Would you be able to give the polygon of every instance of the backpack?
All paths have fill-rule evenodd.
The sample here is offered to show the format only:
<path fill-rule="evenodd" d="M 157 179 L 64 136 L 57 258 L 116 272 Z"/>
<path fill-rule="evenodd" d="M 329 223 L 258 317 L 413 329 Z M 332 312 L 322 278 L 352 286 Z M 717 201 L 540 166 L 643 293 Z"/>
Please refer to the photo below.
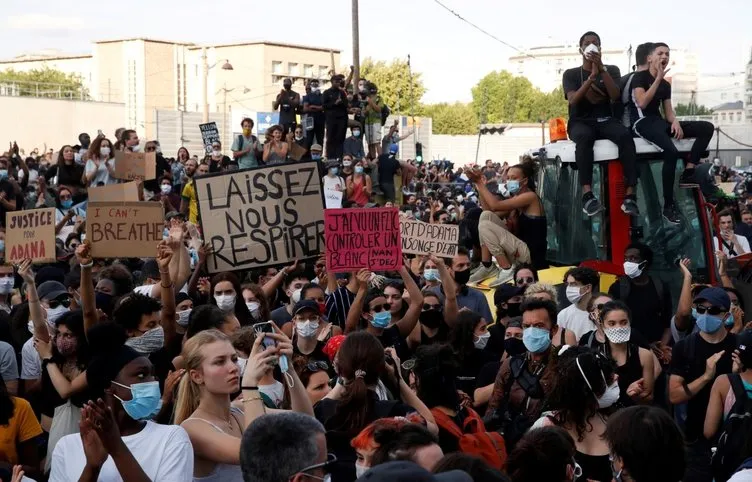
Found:
<path fill-rule="evenodd" d="M 435 407 L 431 411 L 438 426 L 457 438 L 460 452 L 476 456 L 482 459 L 492 467 L 499 470 L 504 469 L 507 457 L 506 445 L 503 436 L 496 432 L 487 432 L 483 421 L 477 413 L 472 408 L 465 408 L 467 415 L 464 420 L 462 428 L 458 426 L 450 416 Z"/>
<path fill-rule="evenodd" d="M 383 127 L 386 123 L 388 118 L 391 114 L 391 112 L 389 108 L 385 103 L 382 107 L 381 112 L 381 126 Z"/>
<path fill-rule="evenodd" d="M 238 134 L 238 142 L 239 150 L 242 150 L 244 141 L 244 138 L 242 134 Z M 255 135 L 251 135 L 251 143 L 254 144 L 258 142 L 258 140 L 256 136 Z"/>
<path fill-rule="evenodd" d="M 723 430 L 718 439 L 716 449 L 712 456 L 711 463 L 714 477 L 716 482 L 725 482 L 732 476 L 744 461 L 740 455 L 743 451 L 744 446 L 752 425 L 752 400 L 748 397 L 740 375 L 733 373 L 729 375 L 730 386 L 736 398 L 735 402 L 724 423 Z"/>

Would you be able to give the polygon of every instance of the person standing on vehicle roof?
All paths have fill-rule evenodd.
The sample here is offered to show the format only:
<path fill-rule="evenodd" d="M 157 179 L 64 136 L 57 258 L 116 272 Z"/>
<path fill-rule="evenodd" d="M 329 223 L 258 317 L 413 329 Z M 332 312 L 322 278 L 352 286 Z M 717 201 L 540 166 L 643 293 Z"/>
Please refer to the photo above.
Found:
<path fill-rule="evenodd" d="M 635 58 L 636 64 L 634 67 L 634 71 L 624 76 L 620 79 L 621 101 L 623 107 L 622 120 L 623 125 L 631 130 L 632 125 L 630 116 L 633 105 L 631 93 L 631 86 L 635 75 L 640 72 L 649 70 L 648 55 L 653 48 L 653 43 L 649 42 L 638 45 L 635 51 Z"/>
<path fill-rule="evenodd" d="M 597 139 L 607 139 L 618 145 L 619 157 L 624 169 L 626 194 L 621 208 L 624 213 L 633 216 L 639 216 L 635 193 L 637 183 L 636 152 L 632 135 L 613 114 L 613 103 L 620 100 L 620 91 L 618 83 L 620 72 L 617 66 L 602 64 L 600 37 L 594 32 L 586 32 L 580 39 L 579 45 L 583 60 L 582 66 L 566 70 L 563 75 L 563 90 L 569 105 L 569 119 L 568 130 L 570 138 L 576 145 L 575 157 L 583 193 L 582 200 L 584 213 L 592 217 L 603 208 L 592 191 L 592 177 L 594 157 L 594 144 Z"/>
<path fill-rule="evenodd" d="M 673 192 L 677 159 L 680 155 L 672 139 L 695 138 L 686 167 L 679 180 L 679 186 L 690 187 L 697 186 L 695 175 L 695 165 L 699 163 L 714 133 L 714 127 L 712 123 L 704 121 L 678 121 L 671 102 L 671 84 L 664 79 L 670 69 L 668 65 L 670 57 L 670 50 L 666 43 L 654 43 L 648 58 L 649 69 L 635 74 L 631 86 L 633 103 L 632 110 L 633 132 L 663 150 L 662 186 L 664 201 L 663 217 L 670 223 L 676 225 L 681 222 L 679 210 L 675 203 Z M 659 112 L 662 106 L 666 117 Z"/>

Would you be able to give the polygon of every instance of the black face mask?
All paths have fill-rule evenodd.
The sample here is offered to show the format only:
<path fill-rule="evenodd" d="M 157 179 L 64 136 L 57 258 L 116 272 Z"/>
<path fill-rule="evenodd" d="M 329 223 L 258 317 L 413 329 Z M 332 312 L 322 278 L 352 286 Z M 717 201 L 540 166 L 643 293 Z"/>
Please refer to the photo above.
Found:
<path fill-rule="evenodd" d="M 466 269 L 463 271 L 455 271 L 454 274 L 455 281 L 458 285 L 462 286 L 466 285 L 469 281 L 470 277 L 471 274 L 470 269 Z"/>
<path fill-rule="evenodd" d="M 507 308 L 506 313 L 510 318 L 519 316 L 521 315 L 520 306 L 521 308 L 521 303 L 507 303 Z"/>
<path fill-rule="evenodd" d="M 419 319 L 420 323 L 430 329 L 434 329 L 438 328 L 442 324 L 444 319 L 442 311 L 433 310 L 421 311 Z"/>
<path fill-rule="evenodd" d="M 513 356 L 522 354 L 527 351 L 522 340 L 513 337 L 504 340 L 504 350 L 509 356 Z"/>

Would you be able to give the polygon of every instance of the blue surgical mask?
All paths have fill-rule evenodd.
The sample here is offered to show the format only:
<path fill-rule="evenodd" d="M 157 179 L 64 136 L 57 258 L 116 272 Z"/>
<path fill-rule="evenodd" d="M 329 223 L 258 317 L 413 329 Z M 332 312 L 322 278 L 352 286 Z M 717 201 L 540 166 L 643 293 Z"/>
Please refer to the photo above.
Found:
<path fill-rule="evenodd" d="M 8 177 L 8 170 L 6 169 L 0 169 L 0 180 L 4 179 Z"/>
<path fill-rule="evenodd" d="M 541 328 L 533 327 L 528 327 L 523 330 L 523 342 L 528 351 L 532 353 L 541 353 L 548 349 L 551 343 L 550 335 L 550 331 Z"/>
<path fill-rule="evenodd" d="M 165 227 L 163 230 L 163 239 L 168 239 L 169 237 L 169 229 Z"/>
<path fill-rule="evenodd" d="M 365 169 L 361 166 L 357 166 L 354 168 L 354 172 L 357 174 L 363 174 L 364 170 Z"/>
<path fill-rule="evenodd" d="M 700 331 L 710 334 L 716 333 L 720 329 L 724 322 L 719 317 L 711 315 L 707 313 L 703 314 L 699 314 L 693 307 L 692 314 L 695 319 L 696 319 L 696 323 Z"/>
<path fill-rule="evenodd" d="M 311 154 L 311 158 L 314 160 L 320 160 L 322 158 L 321 154 Z"/>
<path fill-rule="evenodd" d="M 514 194 L 518 192 L 520 189 L 520 182 L 516 180 L 508 180 L 506 184 L 507 189 L 510 194 Z"/>
<path fill-rule="evenodd" d="M 72 207 L 73 203 L 74 202 L 70 199 L 66 200 L 61 200 L 61 207 L 64 209 L 68 209 Z"/>
<path fill-rule="evenodd" d="M 5 242 L 4 240 L 0 240 L 0 251 L 4 251 L 5 249 Z"/>
<path fill-rule="evenodd" d="M 360 136 L 360 131 L 358 130 L 353 130 L 352 132 L 353 136 L 357 138 L 358 137 Z"/>
<path fill-rule="evenodd" d="M 424 270 L 424 279 L 427 281 L 435 281 L 439 280 L 439 273 L 438 269 L 433 269 L 427 268 L 425 269 Z"/>
<path fill-rule="evenodd" d="M 374 314 L 373 319 L 369 322 L 376 328 L 384 329 L 388 327 L 391 321 L 392 316 L 390 311 L 385 310 L 381 310 L 383 311 Z"/>
<path fill-rule="evenodd" d="M 134 420 L 148 420 L 157 415 L 162 406 L 161 393 L 158 381 L 139 383 L 128 386 L 112 381 L 112 383 L 119 386 L 130 390 L 132 394 L 132 399 L 127 401 L 115 396 L 121 403 L 127 414 Z"/>
<path fill-rule="evenodd" d="M 339 169 L 338 167 L 334 167 L 329 169 L 330 174 L 335 175 L 336 177 L 337 173 L 338 175 Z"/>

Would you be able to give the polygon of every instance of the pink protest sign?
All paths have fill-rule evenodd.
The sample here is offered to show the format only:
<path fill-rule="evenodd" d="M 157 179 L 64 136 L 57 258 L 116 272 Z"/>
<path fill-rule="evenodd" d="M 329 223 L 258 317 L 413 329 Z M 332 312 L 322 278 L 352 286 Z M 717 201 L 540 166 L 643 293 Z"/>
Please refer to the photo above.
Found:
<path fill-rule="evenodd" d="M 402 264 L 402 249 L 399 216 L 397 208 L 378 208 L 374 209 L 325 209 L 325 234 L 327 265 L 330 272 L 349 272 L 367 268 L 372 271 L 385 271 L 398 270 Z"/>

